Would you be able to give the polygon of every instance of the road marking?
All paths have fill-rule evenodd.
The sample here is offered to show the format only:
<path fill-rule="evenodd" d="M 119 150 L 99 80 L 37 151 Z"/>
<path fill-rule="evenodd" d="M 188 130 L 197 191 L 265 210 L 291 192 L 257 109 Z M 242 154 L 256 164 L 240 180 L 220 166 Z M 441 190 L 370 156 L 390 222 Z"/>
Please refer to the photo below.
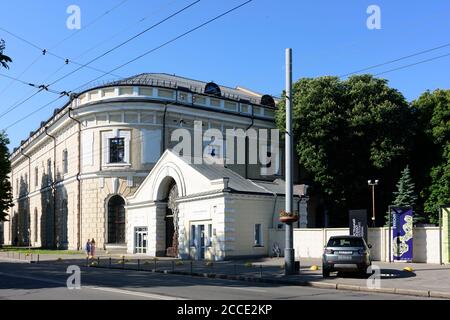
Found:
<path fill-rule="evenodd" d="M 228 288 L 231 289 L 247 291 L 256 292 L 260 292 L 264 293 L 268 291 L 266 290 L 260 289 L 248 288 L 238 287 L 224 286 L 224 288 Z"/>
<path fill-rule="evenodd" d="M 108 287 L 88 286 L 81 286 L 81 289 L 87 289 L 103 291 L 122 294 L 144 297 L 152 299 L 163 300 L 188 300 L 186 299 L 173 296 L 147 293 L 127 290 Z M 62 285 L 66 288 L 66 283 L 61 281 L 52 280 L 40 277 L 12 274 L 8 273 L 0 272 L 0 275 L 9 277 L 26 279 L 31 280 L 44 282 Z"/>
<path fill-rule="evenodd" d="M 186 299 L 172 296 L 156 294 L 146 293 L 127 290 L 107 287 L 82 286 L 82 288 L 84 288 L 109 292 L 131 295 L 143 297 L 160 300 L 188 300 Z"/>

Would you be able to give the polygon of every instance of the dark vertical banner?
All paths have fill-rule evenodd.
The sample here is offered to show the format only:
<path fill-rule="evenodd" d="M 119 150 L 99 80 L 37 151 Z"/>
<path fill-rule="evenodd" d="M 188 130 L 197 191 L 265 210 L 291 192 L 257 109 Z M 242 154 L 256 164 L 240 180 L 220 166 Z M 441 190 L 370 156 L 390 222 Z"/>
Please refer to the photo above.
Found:
<path fill-rule="evenodd" d="M 362 210 L 350 210 L 349 213 L 349 223 L 350 235 L 353 235 L 358 236 L 364 238 L 367 243 L 368 237 L 367 215 L 367 211 L 364 209 L 360 209 Z"/>
<path fill-rule="evenodd" d="M 392 245 L 393 257 L 394 261 L 405 261 L 412 262 L 413 258 L 413 212 L 412 208 L 408 208 L 392 207 Z"/>

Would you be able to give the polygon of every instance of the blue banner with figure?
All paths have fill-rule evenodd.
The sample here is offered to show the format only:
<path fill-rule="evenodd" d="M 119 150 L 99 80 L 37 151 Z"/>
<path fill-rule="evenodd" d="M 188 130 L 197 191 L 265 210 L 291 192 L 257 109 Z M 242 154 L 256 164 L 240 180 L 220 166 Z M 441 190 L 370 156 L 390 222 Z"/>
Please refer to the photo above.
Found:
<path fill-rule="evenodd" d="M 392 236 L 393 256 L 394 260 L 401 261 L 405 261 L 412 262 L 413 258 L 413 212 L 412 208 L 400 208 L 392 207 Z"/>

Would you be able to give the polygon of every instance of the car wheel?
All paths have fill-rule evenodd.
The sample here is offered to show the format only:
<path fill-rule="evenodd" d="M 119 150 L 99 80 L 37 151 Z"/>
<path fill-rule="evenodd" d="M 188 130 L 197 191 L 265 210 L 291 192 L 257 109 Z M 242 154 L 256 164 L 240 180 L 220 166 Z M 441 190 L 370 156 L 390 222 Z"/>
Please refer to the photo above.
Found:
<path fill-rule="evenodd" d="M 362 266 L 360 266 L 358 272 L 361 277 L 366 277 L 368 276 L 367 271 L 368 266 L 364 265 Z"/>
<path fill-rule="evenodd" d="M 324 268 L 323 266 L 322 271 L 323 278 L 328 278 L 330 275 L 330 269 L 329 269 L 325 267 Z"/>

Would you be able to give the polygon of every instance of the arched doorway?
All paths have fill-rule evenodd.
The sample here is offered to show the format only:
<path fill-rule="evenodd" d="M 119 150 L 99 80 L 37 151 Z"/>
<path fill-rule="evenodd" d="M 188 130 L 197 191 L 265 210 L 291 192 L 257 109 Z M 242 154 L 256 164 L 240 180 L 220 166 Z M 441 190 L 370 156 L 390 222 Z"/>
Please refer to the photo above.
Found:
<path fill-rule="evenodd" d="M 176 202 L 178 195 L 178 189 L 174 180 L 170 185 L 167 199 L 167 203 L 165 219 L 165 233 L 166 237 L 165 246 L 167 256 L 176 257 L 178 256 L 178 206 Z"/>
<path fill-rule="evenodd" d="M 108 244 L 125 244 L 125 207 L 124 209 L 125 201 L 121 196 L 116 195 L 111 197 L 108 203 Z"/>

